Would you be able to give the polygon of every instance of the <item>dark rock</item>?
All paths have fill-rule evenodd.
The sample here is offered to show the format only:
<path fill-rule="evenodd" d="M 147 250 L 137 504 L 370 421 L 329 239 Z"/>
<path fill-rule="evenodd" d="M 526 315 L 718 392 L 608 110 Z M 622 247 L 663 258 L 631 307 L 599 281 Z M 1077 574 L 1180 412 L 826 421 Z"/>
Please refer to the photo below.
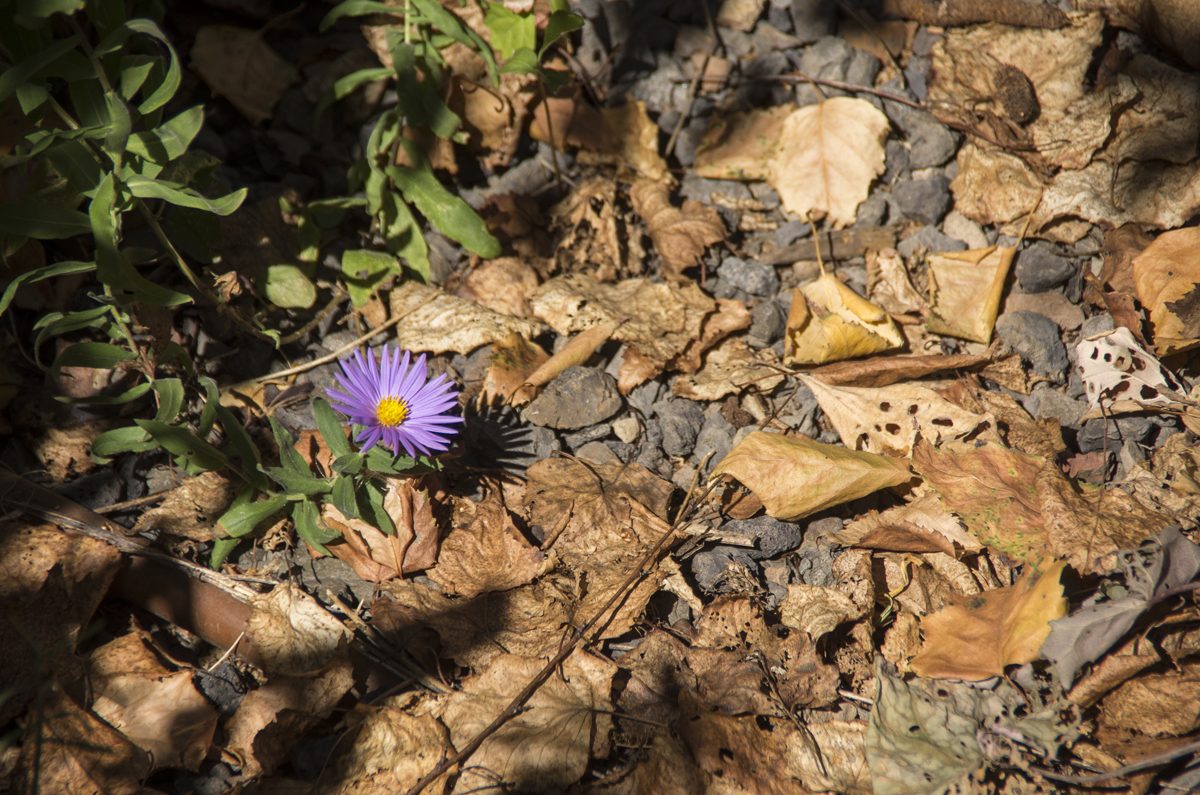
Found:
<path fill-rule="evenodd" d="M 767 347 L 782 337 L 786 326 L 786 312 L 778 301 L 765 301 L 755 306 L 751 313 L 751 325 L 748 331 L 748 342 L 751 347 Z"/>
<path fill-rule="evenodd" d="M 771 233 L 771 241 L 777 250 L 785 249 L 811 233 L 811 226 L 807 221 L 791 220 L 781 225 Z"/>
<path fill-rule="evenodd" d="M 1050 318 L 1034 312 L 1020 311 L 1006 313 L 998 318 L 995 325 L 996 332 L 1004 344 L 1016 351 L 1022 358 L 1036 372 L 1053 378 L 1056 383 L 1065 382 L 1067 368 L 1069 363 L 1066 349 L 1059 336 L 1059 328 Z"/>
<path fill-rule="evenodd" d="M 782 521 L 769 516 L 764 515 L 744 520 L 732 520 L 721 526 L 722 534 L 733 535 L 754 541 L 754 548 L 745 550 L 748 556 L 756 560 L 773 558 L 800 546 L 804 535 L 802 527 L 796 523 Z"/>
<path fill-rule="evenodd" d="M 910 58 L 904 69 L 904 74 L 906 82 L 916 99 L 923 102 L 927 99 L 929 79 L 931 69 L 931 58 L 922 56 L 915 56 Z"/>
<path fill-rule="evenodd" d="M 907 259 L 914 256 L 919 252 L 933 252 L 958 251 L 964 250 L 968 247 L 961 241 L 948 237 L 933 226 L 928 225 L 922 227 L 913 234 L 901 241 L 897 247 L 898 252 Z"/>
<path fill-rule="evenodd" d="M 667 399 L 654 404 L 654 412 L 658 419 L 662 432 L 662 450 L 670 456 L 687 456 L 693 450 L 699 433 L 704 423 L 704 412 L 696 402 L 678 398 Z"/>
<path fill-rule="evenodd" d="M 658 53 L 656 68 L 633 84 L 630 92 L 634 98 L 644 102 L 647 110 L 653 113 L 662 113 L 666 111 L 683 112 L 688 98 L 688 77 L 683 72 L 679 62 L 668 52 Z"/>
<path fill-rule="evenodd" d="M 691 558 L 691 568 L 693 576 L 702 590 L 712 592 L 718 590 L 722 581 L 731 576 L 745 575 L 750 576 L 755 563 L 746 550 L 734 547 L 720 546 L 711 549 L 701 551 Z"/>
<path fill-rule="evenodd" d="M 885 172 L 880 180 L 880 184 L 889 186 L 909 176 L 911 172 L 911 163 L 908 150 L 899 140 L 889 139 L 885 145 Z"/>
<path fill-rule="evenodd" d="M 1116 326 L 1112 315 L 1108 311 L 1085 319 L 1079 330 L 1080 339 L 1082 339 L 1113 330 Z"/>
<path fill-rule="evenodd" d="M 1026 292 L 1032 293 L 1049 291 L 1065 284 L 1080 269 L 1069 259 L 1057 254 L 1051 244 L 1038 240 L 1018 254 L 1016 264 L 1016 277 L 1022 289 Z"/>
<path fill-rule="evenodd" d="M 695 172 L 689 171 L 684 177 L 680 186 L 680 196 L 684 199 L 692 199 L 707 204 L 712 203 L 712 196 L 716 194 L 727 198 L 735 202 L 743 201 L 748 202 L 753 200 L 753 196 L 747 186 L 741 183 L 728 180 L 714 180 L 696 176 Z"/>
<path fill-rule="evenodd" d="M 226 660 L 211 670 L 197 668 L 194 673 L 194 683 L 199 691 L 213 704 L 222 717 L 227 717 L 235 712 L 245 694 L 255 687 L 255 683 L 249 680 L 234 666 Z"/>
<path fill-rule="evenodd" d="M 781 203 L 780 197 L 774 187 L 766 183 L 752 183 L 749 185 L 753 198 L 758 202 L 767 210 L 772 210 L 778 208 Z"/>
<path fill-rule="evenodd" d="M 602 442 L 598 441 L 591 441 L 584 444 L 574 451 L 579 458 L 598 464 L 617 463 L 621 463 L 621 459 L 609 446 Z"/>
<path fill-rule="evenodd" d="M 602 439 L 610 434 L 612 426 L 608 423 L 600 423 L 582 429 L 573 433 L 564 434 L 562 438 L 565 445 L 570 450 L 577 451 L 584 445 L 590 442 Z"/>
<path fill-rule="evenodd" d="M 958 146 L 958 136 L 935 119 L 930 113 L 896 102 L 882 101 L 883 109 L 888 118 L 900 129 L 907 147 L 911 167 L 917 169 L 940 166 L 953 158 Z"/>
<path fill-rule="evenodd" d="M 827 35 L 819 39 L 805 49 L 800 61 L 800 71 L 811 77 L 846 82 L 847 70 L 851 63 L 855 49 L 841 37 Z M 806 83 L 797 85 L 796 92 L 797 104 L 804 105 L 819 103 L 825 97 L 841 95 L 845 93 L 822 86 L 820 91 Z"/>
<path fill-rule="evenodd" d="M 1173 420 L 1150 416 L 1131 415 L 1108 419 L 1102 418 L 1092 419 L 1084 422 L 1076 437 L 1076 444 L 1080 451 L 1085 453 L 1101 450 L 1106 448 L 1111 451 L 1119 450 L 1126 441 L 1141 445 L 1150 444 L 1157 436 L 1160 430 Z"/>
<path fill-rule="evenodd" d="M 779 278 L 772 266 L 753 261 L 744 260 L 736 257 L 729 257 L 722 262 L 718 270 L 721 280 L 734 288 L 756 296 L 773 296 L 779 290 Z"/>
<path fill-rule="evenodd" d="M 1071 398 L 1061 390 L 1045 383 L 1038 383 L 1025 403 L 1030 413 L 1036 419 L 1052 418 L 1063 428 L 1078 429 L 1088 408 L 1086 403 Z"/>
<path fill-rule="evenodd" d="M 792 32 L 802 44 L 808 44 L 834 32 L 836 21 L 836 4 L 831 0 L 785 0 L 777 4 L 789 6 L 792 23 Z M 772 6 L 777 3 L 772 0 Z"/>
<path fill-rule="evenodd" d="M 657 380 L 650 380 L 634 388 L 626 398 L 631 407 L 639 411 L 644 415 L 650 415 L 653 410 L 653 406 L 662 394 L 662 386 Z"/>
<path fill-rule="evenodd" d="M 872 191 L 868 197 L 857 209 L 855 226 L 866 228 L 882 226 L 887 221 L 889 205 L 885 192 L 877 189 Z"/>
<path fill-rule="evenodd" d="M 570 430 L 587 427 L 603 421 L 617 413 L 623 404 L 614 379 L 600 369 L 575 366 L 569 368 L 547 386 L 524 410 L 523 417 L 532 424 Z"/>
<path fill-rule="evenodd" d="M 892 187 L 892 196 L 897 205 L 905 216 L 929 224 L 935 224 L 941 221 L 950 208 L 952 201 L 949 189 L 949 181 L 944 176 L 939 175 L 931 177 L 901 180 Z"/>
<path fill-rule="evenodd" d="M 853 85 L 870 87 L 874 86 L 876 77 L 882 68 L 882 64 L 876 57 L 861 49 L 854 48 L 849 62 L 846 67 L 845 74 L 845 81 Z"/>
<path fill-rule="evenodd" d="M 769 5 L 767 11 L 767 20 L 772 26 L 781 31 L 787 33 L 793 29 L 793 21 L 790 12 L 790 0 L 785 0 L 785 2 L 776 2 L 773 0 Z"/>
<path fill-rule="evenodd" d="M 704 461 L 705 457 L 711 454 L 706 470 L 710 471 L 730 450 L 735 429 L 719 412 L 713 412 L 707 416 L 701 429 L 697 436 L 693 453 L 693 457 L 698 465 Z"/>

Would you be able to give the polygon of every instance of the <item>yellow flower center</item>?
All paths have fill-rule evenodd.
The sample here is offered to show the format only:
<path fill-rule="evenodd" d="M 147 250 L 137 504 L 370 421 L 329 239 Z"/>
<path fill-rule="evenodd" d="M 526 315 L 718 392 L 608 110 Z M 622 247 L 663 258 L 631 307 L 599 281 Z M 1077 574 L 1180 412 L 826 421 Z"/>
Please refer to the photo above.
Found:
<path fill-rule="evenodd" d="M 377 418 L 381 425 L 391 428 L 400 425 L 405 419 L 409 411 L 407 403 L 401 399 L 389 396 L 381 399 L 378 403 L 375 410 Z"/>

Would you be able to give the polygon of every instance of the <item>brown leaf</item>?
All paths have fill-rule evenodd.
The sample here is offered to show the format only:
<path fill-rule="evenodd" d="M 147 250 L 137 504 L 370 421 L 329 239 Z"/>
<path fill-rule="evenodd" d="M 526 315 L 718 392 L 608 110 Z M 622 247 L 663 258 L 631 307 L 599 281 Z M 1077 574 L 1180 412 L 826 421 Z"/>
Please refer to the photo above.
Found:
<path fill-rule="evenodd" d="M 867 101 L 858 98 L 837 97 L 793 111 L 784 123 L 778 148 L 769 164 L 770 182 L 776 189 L 787 212 L 803 217 L 809 214 L 825 214 L 836 229 L 854 222 L 857 206 L 867 198 L 871 182 L 884 171 L 884 143 L 889 127 L 887 117 Z"/>
<path fill-rule="evenodd" d="M 523 387 L 514 398 L 514 404 L 519 404 L 529 401 L 536 393 L 537 389 L 549 383 L 570 367 L 584 364 L 595 352 L 598 348 L 610 339 L 613 333 L 620 325 L 620 321 L 610 321 L 601 322 L 573 336 L 560 350 L 543 362 L 524 379 Z"/>
<path fill-rule="evenodd" d="M 208 542 L 225 535 L 214 530 L 216 520 L 230 505 L 235 495 L 233 484 L 218 472 L 210 471 L 188 479 L 179 486 L 169 491 L 161 504 L 146 511 L 138 518 L 133 529 L 136 533 L 159 530 L 168 534 L 197 541 Z"/>
<path fill-rule="evenodd" d="M 415 487 L 410 479 L 390 479 L 382 506 L 395 525 L 395 534 L 389 535 L 362 519 L 345 517 L 330 501 L 322 504 L 322 519 L 333 529 L 341 534 L 341 539 L 328 545 L 329 552 L 352 567 L 358 576 L 374 583 L 429 569 L 436 561 L 440 531 L 433 515 L 431 501 L 426 490 Z"/>
<path fill-rule="evenodd" d="M 742 483 L 760 498 L 771 516 L 790 521 L 910 480 L 912 475 L 904 464 L 881 456 L 849 450 L 840 446 L 823 444 L 802 436 L 786 436 L 756 431 L 747 436 L 725 456 L 713 471 L 713 476 L 728 475 Z"/>
<path fill-rule="evenodd" d="M 1114 555 L 1121 549 L 1131 549 L 1169 524 L 1173 518 L 1143 504 L 1120 489 L 1103 490 L 1085 494 L 1077 492 L 1051 461 L 994 445 L 974 447 L 951 443 L 937 450 L 922 442 L 913 450 L 913 467 L 942 497 L 947 508 L 958 514 L 978 541 L 1017 560 L 1034 564 L 1047 554 L 1063 560 L 1085 574 L 1103 572 L 1115 565 Z"/>
<path fill-rule="evenodd" d="M 903 259 L 895 249 L 888 248 L 878 252 L 868 252 L 867 259 L 868 299 L 891 314 L 920 313 L 926 308 L 926 301 L 912 286 Z"/>
<path fill-rule="evenodd" d="M 785 361 L 792 364 L 820 364 L 863 356 L 902 347 L 905 340 L 892 319 L 883 310 L 864 299 L 831 274 L 823 275 L 794 292 L 785 332 Z"/>
<path fill-rule="evenodd" d="M 610 694 L 616 665 L 609 660 L 576 650 L 561 666 L 561 675 L 550 677 L 526 703 L 519 715 L 488 736 L 472 757 L 472 765 L 464 771 L 458 785 L 465 788 L 492 787 L 503 781 L 533 791 L 565 791 L 582 777 L 591 759 L 608 757 L 612 720 Z M 437 705 L 437 715 L 448 728 L 453 745 L 461 747 L 489 724 L 545 664 L 545 659 L 506 654 L 497 657 Z"/>
<path fill-rule="evenodd" d="M 639 795 L 652 792 L 658 795 L 691 795 L 704 790 L 701 775 L 687 749 L 679 739 L 669 732 L 660 732 L 655 734 L 649 746 L 641 751 L 640 758 L 632 769 L 615 779 L 611 776 L 592 786 L 593 791 L 607 795 Z"/>
<path fill-rule="evenodd" d="M 768 393 L 781 383 L 785 377 L 774 353 L 769 349 L 751 351 L 743 338 L 727 339 L 708 352 L 704 359 L 704 365 L 698 372 L 676 378 L 671 386 L 674 394 L 694 400 L 714 401 L 747 390 Z"/>
<path fill-rule="evenodd" d="M 97 465 L 91 454 L 92 444 L 97 436 L 108 428 L 110 422 L 101 420 L 59 424 L 49 427 L 30 440 L 33 454 L 54 481 L 64 482 L 92 471 Z M 72 371 L 79 373 L 92 368 L 62 368 L 63 372 Z M 105 382 L 112 371 L 94 370 L 97 375 L 103 374 Z M 82 397 L 98 394 L 95 391 L 75 396 Z"/>
<path fill-rule="evenodd" d="M 1015 257 L 1016 246 L 992 246 L 985 249 L 980 249 L 931 255 L 928 259 L 930 287 L 930 315 L 925 326 L 932 332 L 966 339 L 986 344 L 990 341 L 1001 300 L 1007 275 Z"/>
<path fill-rule="evenodd" d="M 978 552 L 982 547 L 980 542 L 967 533 L 961 522 L 947 510 L 936 495 L 927 494 L 906 504 L 889 508 L 882 512 L 872 511 L 846 524 L 842 529 L 829 533 L 831 538 L 844 546 L 898 552 L 940 552 L 957 557 L 964 552 Z"/>
<path fill-rule="evenodd" d="M 143 792 L 142 783 L 151 771 L 151 762 L 147 754 L 90 711 L 83 709 L 54 685 L 36 720 L 32 721 L 21 746 L 21 756 L 17 766 L 14 790 L 20 792 L 69 793 L 83 795 L 136 795 Z"/>
<path fill-rule="evenodd" d="M 510 401 L 526 382 L 527 377 L 550 358 L 540 346 L 514 332 L 494 344 L 492 357 L 480 388 L 480 398 L 485 404 L 497 400 L 504 402 Z"/>
<path fill-rule="evenodd" d="M 345 740 L 345 753 L 338 756 L 335 765 L 326 768 L 321 778 L 323 791 L 345 795 L 389 795 L 409 789 L 453 751 L 446 728 L 436 717 L 422 711 L 423 706 L 413 694 L 403 694 L 386 700 L 377 706 L 359 706 L 357 710 L 366 711 L 366 715 Z M 430 784 L 431 791 L 445 791 L 447 773 Z"/>
<path fill-rule="evenodd" d="M 570 146 L 582 148 L 577 157 L 584 163 L 627 166 L 645 178 L 662 181 L 670 178 L 666 163 L 658 152 L 658 127 L 647 115 L 644 103 L 636 100 L 628 101 L 621 105 L 596 109 L 577 98 L 550 98 L 534 107 L 530 134 L 536 140 L 551 142 L 560 150 Z"/>
<path fill-rule="evenodd" d="M 811 389 L 826 416 L 840 435 L 843 443 L 850 449 L 886 455 L 907 456 L 911 451 L 915 439 L 919 436 L 937 445 L 942 439 L 963 439 L 969 437 L 999 441 L 993 419 L 985 415 L 969 412 L 946 400 L 933 390 L 917 384 L 900 384 L 879 388 L 830 386 L 817 379 L 801 376 L 801 380 Z"/>
<path fill-rule="evenodd" d="M 697 148 L 694 169 L 699 176 L 711 179 L 733 179 L 747 181 L 765 181 L 769 175 L 769 164 L 778 147 L 784 122 L 795 109 L 789 104 L 770 108 L 753 110 L 745 113 L 723 114 L 716 115 Z"/>
<path fill-rule="evenodd" d="M 453 521 L 454 527 L 443 542 L 436 566 L 429 570 L 428 577 L 448 593 L 470 598 L 485 592 L 505 590 L 526 584 L 547 572 L 552 563 L 543 552 L 527 542 L 515 525 L 512 517 L 501 502 L 498 493 L 491 493 L 485 500 L 477 503 L 466 499 L 456 501 Z"/>
<path fill-rule="evenodd" d="M 299 76 L 295 68 L 277 54 L 264 41 L 262 32 L 224 25 L 206 25 L 199 28 L 191 54 L 193 68 L 215 93 L 225 97 L 250 121 L 257 124 L 270 118 L 277 103 L 285 91 Z"/>
<path fill-rule="evenodd" d="M 310 595 L 292 583 L 283 583 L 270 592 L 258 595 L 251 604 L 252 612 L 245 626 L 245 636 L 254 646 L 265 670 L 286 675 L 306 675 L 320 672 L 341 658 L 350 639 L 350 633 Z"/>
<path fill-rule="evenodd" d="M 679 723 L 681 735 L 697 765 L 705 776 L 705 786 L 699 791 L 736 793 L 748 795 L 796 795 L 804 792 L 790 776 L 781 775 L 787 768 L 787 754 L 786 735 L 797 730 L 788 722 L 758 716 L 734 717 L 708 710 L 702 702 L 685 691 L 682 701 L 683 718 Z M 762 775 L 769 770 L 774 775 Z M 764 731 L 763 722 L 770 730 Z"/>
<path fill-rule="evenodd" d="M 656 180 L 640 179 L 630 188 L 630 198 L 635 210 L 646 223 L 648 233 L 663 260 L 663 277 L 670 279 L 682 280 L 684 271 L 696 265 L 709 246 L 724 240 L 727 232 L 717 211 L 694 200 L 686 200 L 680 209 L 671 205 L 667 184 Z"/>
<path fill-rule="evenodd" d="M 815 641 L 831 632 L 844 622 L 863 617 L 863 613 L 850 598 L 835 588 L 797 583 L 788 586 L 787 593 L 780 605 L 780 620 L 787 626 L 804 631 Z"/>
<path fill-rule="evenodd" d="M 483 261 L 466 275 L 458 293 L 459 297 L 472 301 L 499 314 L 517 317 L 530 317 L 529 299 L 539 284 L 537 271 L 517 257 L 500 257 L 495 259 Z"/>
<path fill-rule="evenodd" d="M 1099 720 L 1107 729 L 1119 729 L 1138 735 L 1161 736 L 1181 736 L 1189 734 L 1200 726 L 1200 715 L 1195 706 L 1200 695 L 1200 665 L 1192 662 L 1181 665 L 1177 670 L 1159 674 L 1147 674 L 1125 682 L 1101 702 Z"/>
<path fill-rule="evenodd" d="M 873 791 L 866 755 L 865 740 L 867 728 L 865 721 L 832 720 L 827 722 L 806 724 L 805 731 L 790 733 L 786 736 L 788 772 L 810 790 L 835 792 L 847 795 L 869 795 Z"/>
<path fill-rule="evenodd" d="M 1015 585 L 986 592 L 964 605 L 951 606 L 925 617 L 920 624 L 926 638 L 921 650 L 911 663 L 912 670 L 921 676 L 975 680 L 1002 675 L 1006 666 L 1028 663 L 1035 659 L 1050 631 L 1050 622 L 1067 615 L 1067 603 L 1060 580 L 1065 564 L 1058 562 L 1044 566 L 1040 572 L 1030 568 Z"/>
<path fill-rule="evenodd" d="M 960 378 L 956 381 L 938 390 L 941 395 L 954 404 L 974 413 L 989 414 L 995 418 L 1001 437 L 1007 446 L 1044 458 L 1053 459 L 1066 448 L 1059 423 L 1052 418 L 1035 421 L 1016 400 L 1002 392 L 984 388 L 972 374 Z"/>
<path fill-rule="evenodd" d="M 394 333 L 397 339 L 402 340 L 405 349 L 415 352 L 441 353 L 450 351 L 468 353 L 486 344 L 502 340 L 512 333 L 516 333 L 527 339 L 535 337 L 544 329 L 535 321 L 500 314 L 470 301 L 452 296 L 435 287 L 424 285 L 414 281 L 406 281 L 390 293 L 390 304 L 393 317 L 403 316 Z"/>
<path fill-rule="evenodd" d="M 171 671 L 159 661 L 138 632 L 130 632 L 105 644 L 89 656 L 88 672 L 93 690 L 93 709 L 101 717 L 149 755 L 153 769 L 178 766 L 195 772 L 208 753 L 217 725 L 218 713 L 193 684 L 193 672 L 187 669 Z"/>
<path fill-rule="evenodd" d="M 1200 229 L 1193 227 L 1165 232 L 1133 260 L 1133 277 L 1138 298 L 1149 313 L 1155 349 L 1161 356 L 1188 350 L 1200 344 L 1200 265 L 1195 254 L 1200 242 Z"/>
<path fill-rule="evenodd" d="M 884 387 L 901 381 L 914 380 L 930 375 L 939 374 L 954 370 L 974 368 L 991 361 L 991 352 L 979 354 L 940 354 L 875 357 L 866 360 L 841 362 L 824 365 L 808 371 L 808 375 L 834 386 Z"/>

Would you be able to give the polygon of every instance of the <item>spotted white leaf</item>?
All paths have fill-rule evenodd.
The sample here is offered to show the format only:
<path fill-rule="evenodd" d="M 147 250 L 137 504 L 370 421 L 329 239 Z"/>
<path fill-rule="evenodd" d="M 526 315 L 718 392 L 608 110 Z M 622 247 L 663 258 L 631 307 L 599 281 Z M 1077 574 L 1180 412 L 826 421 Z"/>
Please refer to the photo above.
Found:
<path fill-rule="evenodd" d="M 1186 400 L 1187 389 L 1178 378 L 1163 366 L 1158 359 L 1139 345 L 1130 330 L 1124 327 L 1119 328 L 1083 339 L 1076 346 L 1078 368 L 1084 383 L 1090 405 L 1094 408 L 1110 405 L 1118 401 L 1128 401 L 1147 406 L 1180 404 Z"/>

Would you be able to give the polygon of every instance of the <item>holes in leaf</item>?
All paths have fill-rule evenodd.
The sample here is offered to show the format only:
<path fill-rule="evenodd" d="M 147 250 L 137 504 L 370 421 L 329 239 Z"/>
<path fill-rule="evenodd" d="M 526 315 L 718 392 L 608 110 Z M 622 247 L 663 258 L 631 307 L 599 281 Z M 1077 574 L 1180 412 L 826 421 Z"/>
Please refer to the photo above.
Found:
<path fill-rule="evenodd" d="M 879 408 L 881 412 L 887 412 L 891 410 L 891 406 L 890 402 L 883 401 L 879 403 Z"/>
<path fill-rule="evenodd" d="M 936 426 L 949 428 L 953 427 L 954 423 L 952 419 L 943 417 L 939 417 L 931 420 L 931 423 Z"/>

